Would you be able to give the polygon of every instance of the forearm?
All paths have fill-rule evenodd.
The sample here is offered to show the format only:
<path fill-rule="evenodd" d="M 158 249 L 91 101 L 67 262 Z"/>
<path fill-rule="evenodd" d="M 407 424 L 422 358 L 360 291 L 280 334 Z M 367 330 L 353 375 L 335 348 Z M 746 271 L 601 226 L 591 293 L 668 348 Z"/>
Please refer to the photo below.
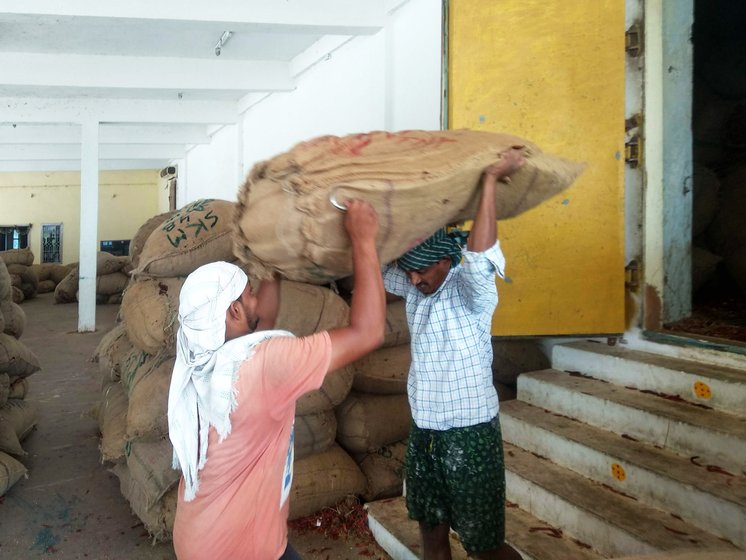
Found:
<path fill-rule="evenodd" d="M 492 175 L 485 175 L 482 180 L 482 192 L 479 205 L 467 243 L 467 247 L 469 251 L 480 252 L 487 250 L 494 244 L 497 238 L 496 207 L 496 177 Z"/>

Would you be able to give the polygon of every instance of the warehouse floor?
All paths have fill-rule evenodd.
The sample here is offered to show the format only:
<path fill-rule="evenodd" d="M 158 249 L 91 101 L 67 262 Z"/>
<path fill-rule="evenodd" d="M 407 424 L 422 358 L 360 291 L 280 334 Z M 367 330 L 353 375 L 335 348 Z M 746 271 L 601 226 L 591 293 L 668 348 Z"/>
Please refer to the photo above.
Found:
<path fill-rule="evenodd" d="M 100 381 L 96 365 L 89 360 L 100 339 L 115 323 L 118 305 L 96 306 L 98 331 L 84 334 L 77 333 L 77 305 L 55 305 L 53 294 L 45 294 L 21 304 L 28 318 L 26 330 L 20 339 L 40 358 L 42 370 L 29 377 L 30 388 L 27 399 L 38 404 L 38 427 L 21 443 L 29 455 L 21 459 L 29 471 L 28 479 L 21 480 L 0 499 L 0 558 L 28 559 L 40 558 L 113 560 L 117 559 L 168 560 L 176 558 L 170 543 L 154 544 L 138 518 L 131 513 L 128 502 L 120 495 L 118 479 L 100 462 L 97 423 L 88 413 L 99 399 Z M 356 538 L 329 539 L 312 531 L 295 531 L 289 538 L 306 560 L 341 560 L 357 558 L 390 558 L 371 540 Z"/>

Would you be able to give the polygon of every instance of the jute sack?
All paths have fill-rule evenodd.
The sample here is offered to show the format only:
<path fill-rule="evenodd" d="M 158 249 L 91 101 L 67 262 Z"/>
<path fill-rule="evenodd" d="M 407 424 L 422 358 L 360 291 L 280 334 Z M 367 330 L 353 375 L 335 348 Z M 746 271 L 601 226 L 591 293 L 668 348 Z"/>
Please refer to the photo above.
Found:
<path fill-rule="evenodd" d="M 29 383 L 27 379 L 19 377 L 15 377 L 11 379 L 9 392 L 8 399 L 25 399 L 28 393 L 29 387 Z"/>
<path fill-rule="evenodd" d="M 129 277 L 121 272 L 114 272 L 103 275 L 97 276 L 96 281 L 96 294 L 109 296 L 123 292 L 129 281 Z"/>
<path fill-rule="evenodd" d="M 52 265 L 44 263 L 42 264 L 33 264 L 29 267 L 34 271 L 39 282 L 45 281 L 51 279 L 51 269 Z"/>
<path fill-rule="evenodd" d="M 1 451 L 0 452 L 0 496 L 2 496 L 17 482 L 23 477 L 26 476 L 28 471 L 24 465 L 9 455 Z"/>
<path fill-rule="evenodd" d="M 200 199 L 182 208 L 153 231 L 147 239 L 140 254 L 137 268 L 132 273 L 134 278 L 151 276 L 160 277 L 186 276 L 200 266 L 215 261 L 233 261 L 231 234 L 231 223 L 235 204 L 226 200 Z"/>
<path fill-rule="evenodd" d="M 27 377 L 40 369 L 40 364 L 38 359 L 35 354 L 28 349 L 23 343 L 9 335 L 0 332 L 0 372 L 5 372 L 11 377 Z"/>
<path fill-rule="evenodd" d="M 115 464 L 111 470 L 120 480 L 120 492 L 128 501 L 133 512 L 143 523 L 147 531 L 156 542 L 170 542 L 172 535 L 176 510 L 178 487 L 173 488 L 164 495 L 160 502 L 149 508 L 147 506 L 147 498 L 144 490 L 137 480 L 132 478 L 126 464 Z"/>
<path fill-rule="evenodd" d="M 358 393 L 353 391 L 344 402 L 335 409 L 337 420 L 337 442 L 351 453 L 372 452 L 382 447 L 404 439 L 408 436 L 411 423 L 411 413 L 406 395 L 375 395 L 363 393 Z"/>
<path fill-rule="evenodd" d="M 98 408 L 97 420 L 101 434 L 100 449 L 102 461 L 117 461 L 124 456 L 126 440 L 126 421 L 128 402 L 124 389 L 120 382 L 109 382 L 102 391 L 102 398 Z"/>
<path fill-rule="evenodd" d="M 320 284 L 352 274 L 352 264 L 349 240 L 343 226 L 343 213 L 332 206 L 329 199 L 361 198 L 371 203 L 377 210 L 380 221 L 378 246 L 381 262 L 390 262 L 446 224 L 473 218 L 479 201 L 479 180 L 484 168 L 497 160 L 498 154 L 515 145 L 525 146 L 527 163 L 513 176 L 510 185 L 499 183 L 497 189 L 497 220 L 504 220 L 523 213 L 567 188 L 583 170 L 583 166 L 545 153 L 525 139 L 510 135 L 466 130 L 437 131 L 375 132 L 340 137 L 326 136 L 296 145 L 292 150 L 254 166 L 240 190 L 235 217 L 234 253 L 249 266 L 252 277 L 265 278 L 276 272 L 291 280 Z"/>
<path fill-rule="evenodd" d="M 130 476 L 142 488 L 145 501 L 145 507 L 149 510 L 162 500 L 166 493 L 179 483 L 180 472 L 172 468 L 173 449 L 170 440 L 167 438 L 151 443 L 134 442 L 127 448 L 126 461 Z"/>
<path fill-rule="evenodd" d="M 383 447 L 372 453 L 358 455 L 354 457 L 367 479 L 367 488 L 363 496 L 366 501 L 370 501 L 402 495 L 404 474 L 405 474 L 405 460 L 407 447 L 406 442 L 397 442 L 391 445 Z"/>
<path fill-rule="evenodd" d="M 135 235 L 132 239 L 129 246 L 129 256 L 131 260 L 132 267 L 135 268 L 138 266 L 140 254 L 146 241 L 152 232 L 177 212 L 175 211 L 169 211 L 152 217 L 145 222 L 137 231 Z"/>
<path fill-rule="evenodd" d="M 25 312 L 19 305 L 11 301 L 0 301 L 0 312 L 6 321 L 2 332 L 19 339 L 25 330 L 27 321 Z"/>
<path fill-rule="evenodd" d="M 129 339 L 127 335 L 124 323 L 119 323 L 103 336 L 93 355 L 93 361 L 99 363 L 99 371 L 105 385 L 110 381 L 118 381 L 121 377 L 121 365 L 124 361 L 127 355 L 134 350 L 134 346 Z"/>
<path fill-rule="evenodd" d="M 168 436 L 168 395 L 175 358 L 163 357 L 152 357 L 142 364 L 138 369 L 128 394 L 129 405 L 127 415 L 126 438 L 131 441 L 153 442 Z"/>
<path fill-rule="evenodd" d="M 5 323 L 5 319 L 1 307 L 0 309 L 0 332 L 5 332 L 5 328 L 6 324 Z"/>
<path fill-rule="evenodd" d="M 10 389 L 10 379 L 7 373 L 0 373 L 0 409 L 6 404 L 9 397 Z M 335 428 L 336 426 L 336 419 L 335 421 Z"/>
<path fill-rule="evenodd" d="M 344 401 L 351 389 L 353 380 L 353 368 L 349 365 L 332 372 L 327 373 L 320 389 L 309 392 L 300 397 L 296 403 L 296 415 L 301 415 L 312 414 L 332 409 Z"/>
<path fill-rule="evenodd" d="M 34 256 L 30 249 L 26 248 L 27 249 L 15 249 L 3 251 L 0 251 L 0 258 L 4 261 L 6 265 L 19 264 L 29 266 L 33 264 Z"/>
<path fill-rule="evenodd" d="M 352 365 L 354 371 L 353 388 L 360 392 L 380 394 L 406 394 L 408 373 L 411 362 L 411 353 L 409 345 L 401 345 L 396 347 L 380 348 L 355 361 Z"/>
<path fill-rule="evenodd" d="M 331 447 L 335 440 L 337 423 L 333 410 L 327 410 L 315 414 L 299 415 L 296 414 L 294 426 L 294 440 L 295 456 L 296 460 L 325 451 Z"/>
<path fill-rule="evenodd" d="M 289 519 L 291 520 L 306 516 L 337 503 L 348 495 L 360 495 L 365 491 L 366 481 L 365 477 L 353 459 L 337 445 L 333 445 L 329 450 L 294 461 L 294 475 L 289 500 Z"/>
<path fill-rule="evenodd" d="M 328 288 L 298 282 L 282 281 L 280 285 L 280 302 L 275 328 L 287 330 L 298 336 L 304 336 L 318 332 L 346 326 L 349 322 L 349 306 L 341 297 Z"/>
<path fill-rule="evenodd" d="M 9 399 L 6 403 L 0 410 L 0 450 L 5 451 L 14 455 L 26 455 L 20 444 L 33 429 L 35 427 L 37 419 L 37 408 L 35 404 L 29 401 L 18 399 Z"/>
<path fill-rule="evenodd" d="M 162 278 L 144 279 L 132 282 L 123 294 L 121 311 L 128 335 L 133 344 L 140 349 L 151 354 L 156 354 L 166 349 L 170 354 L 175 354 L 175 338 L 179 327 L 178 320 L 179 294 L 186 278 Z"/>
<path fill-rule="evenodd" d="M 50 279 L 54 281 L 55 286 L 61 282 L 71 271 L 75 267 L 67 265 L 56 264 L 52 265 L 50 276 L 51 275 Z"/>
<path fill-rule="evenodd" d="M 399 300 L 387 304 L 386 309 L 386 320 L 384 336 L 384 340 L 381 346 L 383 348 L 409 344 L 411 339 L 406 316 L 405 304 L 403 300 Z"/>
<path fill-rule="evenodd" d="M 11 297 L 11 289 L 12 285 L 10 276 L 5 263 L 1 258 L 0 261 L 0 302 L 9 300 Z"/>
<path fill-rule="evenodd" d="M 121 260 L 119 257 L 106 252 L 98 251 L 96 257 L 96 276 L 103 276 L 121 271 L 126 261 Z"/>
<path fill-rule="evenodd" d="M 77 295 L 79 279 L 79 271 L 77 267 L 73 267 L 70 271 L 57 285 L 55 289 L 55 301 L 58 303 L 73 303 L 77 301 Z"/>
<path fill-rule="evenodd" d="M 54 292 L 56 285 L 53 280 L 49 279 L 45 280 L 41 280 L 37 288 L 37 294 L 41 294 Z"/>
<path fill-rule="evenodd" d="M 19 304 L 23 302 L 25 300 L 25 296 L 23 291 L 19 287 L 13 286 L 12 289 L 12 295 L 11 300 L 15 303 Z"/>
<path fill-rule="evenodd" d="M 152 357 L 148 354 L 133 346 L 132 349 L 125 353 L 122 357 L 119 366 L 120 380 L 128 396 L 134 384 L 139 368 L 150 359 L 152 364 Z"/>

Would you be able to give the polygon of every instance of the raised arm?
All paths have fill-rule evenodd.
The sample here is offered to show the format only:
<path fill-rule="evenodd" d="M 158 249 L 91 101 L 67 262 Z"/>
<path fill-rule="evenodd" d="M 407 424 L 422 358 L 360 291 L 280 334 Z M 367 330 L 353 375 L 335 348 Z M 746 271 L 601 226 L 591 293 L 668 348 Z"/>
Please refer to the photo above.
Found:
<path fill-rule="evenodd" d="M 497 181 L 509 182 L 509 177 L 519 169 L 525 162 L 522 152 L 522 147 L 514 147 L 501 153 L 500 160 L 484 169 L 481 180 L 482 192 L 479 205 L 467 243 L 468 250 L 475 252 L 481 252 L 490 248 L 495 242 L 497 238 L 496 207 L 496 185 Z"/>
<path fill-rule="evenodd" d="M 347 211 L 344 224 L 351 240 L 354 280 L 350 312 L 350 324 L 346 327 L 329 331 L 332 345 L 332 358 L 330 367 L 332 371 L 356 360 L 379 346 L 383 342 L 386 307 L 386 300 L 375 241 L 378 230 L 378 217 L 372 206 L 365 201 L 353 200 L 346 203 Z"/>

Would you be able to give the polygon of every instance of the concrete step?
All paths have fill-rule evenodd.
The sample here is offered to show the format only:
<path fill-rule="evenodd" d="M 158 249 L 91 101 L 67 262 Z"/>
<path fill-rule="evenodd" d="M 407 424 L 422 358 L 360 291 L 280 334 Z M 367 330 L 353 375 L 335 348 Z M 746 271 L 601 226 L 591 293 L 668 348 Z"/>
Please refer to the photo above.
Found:
<path fill-rule="evenodd" d="M 506 476 L 508 499 L 537 518 L 548 520 L 566 535 L 590 545 L 602 555 L 609 558 L 656 553 L 666 551 L 700 551 L 704 559 L 708 550 L 739 550 L 734 545 L 663 511 L 641 503 L 637 500 L 555 464 L 534 454 L 506 442 L 505 446 Z M 573 558 L 558 555 L 554 558 Z"/>
<path fill-rule="evenodd" d="M 555 346 L 552 351 L 552 368 L 561 370 L 577 372 L 620 385 L 677 397 L 735 414 L 746 415 L 746 369 L 720 366 L 636 350 L 620 345 L 613 346 L 593 341 L 579 341 Z"/>
<path fill-rule="evenodd" d="M 562 559 L 585 560 L 599 560 L 603 557 L 589 549 L 588 545 L 573 540 L 563 535 L 562 531 L 543 522 L 513 504 L 508 504 L 506 511 L 506 539 L 522 556 L 526 560 L 551 560 Z M 421 550 L 418 524 L 408 518 L 404 497 L 387 499 L 366 503 L 369 525 L 379 545 L 395 560 L 417 560 L 420 556 Z M 451 532 L 452 560 L 466 560 L 467 556 L 456 534 Z"/>
<path fill-rule="evenodd" d="M 518 399 L 523 401 L 607 430 L 672 451 L 698 462 L 727 470 L 736 475 L 744 475 L 746 451 L 746 418 L 638 391 L 580 375 L 553 370 L 544 370 L 520 375 L 518 379 Z"/>
<path fill-rule="evenodd" d="M 706 465 L 698 465 L 680 455 L 594 427 L 517 400 L 501 403 L 500 420 L 505 441 L 549 459 L 553 462 L 647 504 L 666 510 L 703 529 L 727 539 L 746 550 L 746 477 L 708 470 Z"/>

